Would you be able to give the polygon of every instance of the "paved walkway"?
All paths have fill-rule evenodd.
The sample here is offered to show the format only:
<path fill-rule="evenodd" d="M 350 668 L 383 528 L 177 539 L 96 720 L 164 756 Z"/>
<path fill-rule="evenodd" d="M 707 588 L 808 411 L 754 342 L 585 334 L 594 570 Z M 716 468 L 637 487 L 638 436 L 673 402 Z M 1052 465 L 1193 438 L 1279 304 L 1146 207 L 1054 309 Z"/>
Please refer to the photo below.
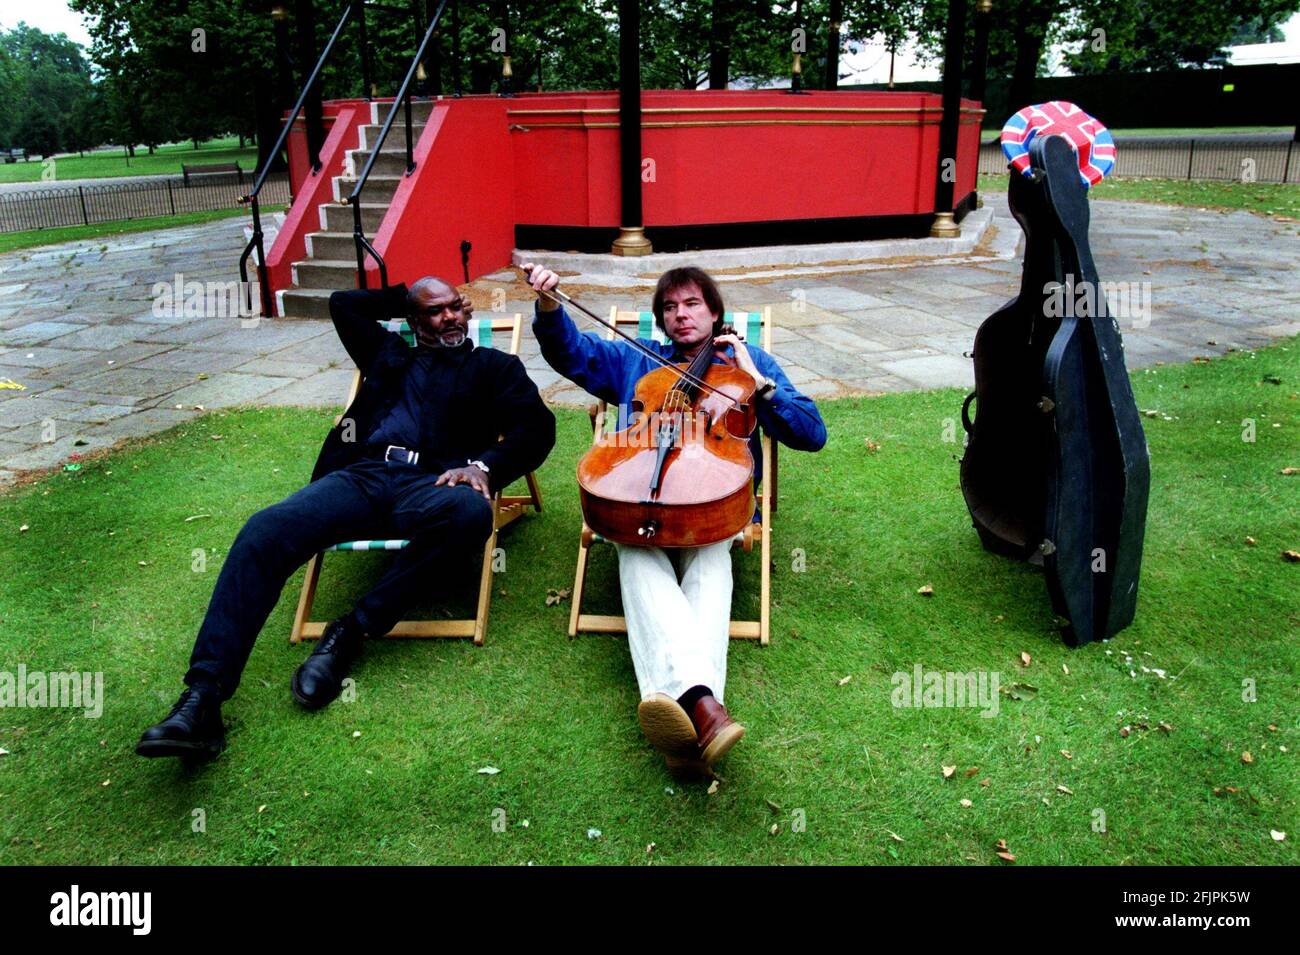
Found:
<path fill-rule="evenodd" d="M 233 280 L 243 240 L 242 220 L 223 221 L 84 244 L 53 246 L 0 256 L 0 485 L 24 470 L 49 467 L 79 453 L 168 428 L 207 410 L 239 404 L 339 405 L 346 392 L 352 367 L 328 322 L 264 320 L 249 329 L 237 319 L 154 315 L 155 282 Z M 1020 265 L 1008 238 L 1019 233 L 1000 195 L 990 195 L 994 234 L 971 254 L 934 260 L 821 266 L 789 275 L 720 275 L 729 308 L 772 306 L 776 325 L 774 350 L 797 386 L 817 397 L 972 384 L 969 352 L 977 326 L 1017 291 Z M 1270 221 L 1244 212 L 1227 213 L 1131 203 L 1099 202 L 1094 205 L 1093 242 L 1100 276 L 1108 282 L 1150 283 L 1150 318 L 1121 320 L 1130 368 L 1253 347 L 1300 332 L 1300 240 L 1294 224 Z M 567 279 L 568 289 L 599 315 L 613 306 L 648 307 L 650 284 L 620 289 L 588 285 L 579 276 Z M 526 366 L 550 402 L 581 405 L 590 399 L 548 369 L 527 332 L 522 353 Z M 500 273 L 474 282 L 470 289 L 481 316 L 504 291 L 506 311 L 532 311 L 531 296 Z M 22 391 L 3 388 L 6 379 L 26 387 Z"/>

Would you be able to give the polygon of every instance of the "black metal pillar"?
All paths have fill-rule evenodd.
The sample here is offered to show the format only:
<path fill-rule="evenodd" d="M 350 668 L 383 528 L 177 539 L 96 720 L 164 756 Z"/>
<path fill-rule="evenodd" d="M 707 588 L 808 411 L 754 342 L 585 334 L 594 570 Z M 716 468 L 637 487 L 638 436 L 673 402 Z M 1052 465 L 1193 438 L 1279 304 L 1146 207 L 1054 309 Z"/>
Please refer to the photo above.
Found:
<path fill-rule="evenodd" d="M 837 88 L 838 78 L 838 67 L 841 39 L 842 17 L 842 0 L 830 0 L 830 18 L 824 88 L 828 90 L 833 90 Z"/>
<path fill-rule="evenodd" d="M 946 34 L 942 103 L 943 110 L 940 128 L 938 164 L 935 197 L 935 217 L 930 230 L 930 236 L 938 238 L 952 238 L 960 235 L 960 229 L 954 218 L 954 204 L 957 144 L 959 124 L 965 31 L 965 12 L 966 0 L 949 0 Z"/>
<path fill-rule="evenodd" d="M 452 0 L 452 26 L 453 36 L 452 59 L 452 82 L 453 96 L 458 98 L 462 96 L 461 32 L 459 0 Z"/>
<path fill-rule="evenodd" d="M 356 20 L 358 25 L 358 38 L 361 64 L 362 82 L 363 89 L 362 96 L 367 100 L 372 100 L 374 93 L 371 77 L 370 55 L 365 17 L 364 0 L 355 0 L 353 16 Z"/>
<path fill-rule="evenodd" d="M 639 7 L 638 0 L 619 0 L 620 109 L 619 113 L 621 213 L 619 234 L 612 244 L 612 254 L 628 256 L 646 255 L 653 251 L 651 244 L 644 234 L 641 187 L 641 157 L 640 54 Z"/>
<path fill-rule="evenodd" d="M 504 44 L 499 92 L 499 96 L 508 97 L 513 95 L 513 75 L 511 59 L 511 48 L 509 19 L 508 0 L 499 0 L 498 6 L 499 12 L 499 24 L 503 32 L 503 40 Z"/>
<path fill-rule="evenodd" d="M 298 64 L 304 86 L 311 75 L 317 59 L 315 36 L 315 17 L 314 6 L 311 0 L 296 0 L 295 8 L 298 48 Z M 318 81 L 308 93 L 304 106 L 308 156 L 314 172 L 319 172 L 321 167 L 319 153 L 324 141 L 320 82 Z"/>
<path fill-rule="evenodd" d="M 805 50 L 801 47 L 792 50 L 791 85 L 788 92 L 795 95 L 802 93 L 802 54 Z M 795 0 L 793 13 L 796 29 L 802 29 L 803 26 L 800 7 L 800 0 Z M 801 34 L 799 39 L 803 40 L 805 35 Z"/>

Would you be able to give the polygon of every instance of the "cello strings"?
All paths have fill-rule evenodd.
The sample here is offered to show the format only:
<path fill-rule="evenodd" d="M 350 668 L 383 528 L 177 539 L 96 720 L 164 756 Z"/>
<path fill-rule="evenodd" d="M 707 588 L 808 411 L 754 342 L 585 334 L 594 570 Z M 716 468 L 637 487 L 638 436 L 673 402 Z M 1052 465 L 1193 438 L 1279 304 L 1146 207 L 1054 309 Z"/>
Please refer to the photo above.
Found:
<path fill-rule="evenodd" d="M 680 378 L 720 396 L 738 408 L 742 403 L 664 358 L 612 324 L 598 317 L 584 306 L 565 293 L 556 288 L 541 293 L 556 300 L 571 304 L 591 320 L 613 331 L 628 342 L 635 348 L 659 364 L 677 373 Z"/>

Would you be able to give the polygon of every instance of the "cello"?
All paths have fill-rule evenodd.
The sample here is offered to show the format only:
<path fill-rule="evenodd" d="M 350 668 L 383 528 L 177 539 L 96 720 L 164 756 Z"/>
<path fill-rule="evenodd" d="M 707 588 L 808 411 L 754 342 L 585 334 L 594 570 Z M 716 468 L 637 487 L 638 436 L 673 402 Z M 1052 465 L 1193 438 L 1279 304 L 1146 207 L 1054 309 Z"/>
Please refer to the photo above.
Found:
<path fill-rule="evenodd" d="M 754 462 L 748 441 L 758 423 L 753 400 L 754 378 L 733 364 L 715 363 L 712 333 L 690 364 L 671 362 L 599 317 L 556 288 L 543 293 L 574 306 L 589 318 L 614 331 L 661 366 L 648 372 L 637 383 L 626 428 L 604 434 L 580 460 L 577 470 L 581 510 L 589 528 L 608 540 L 623 544 L 669 548 L 698 547 L 732 538 L 752 521 L 755 509 Z"/>

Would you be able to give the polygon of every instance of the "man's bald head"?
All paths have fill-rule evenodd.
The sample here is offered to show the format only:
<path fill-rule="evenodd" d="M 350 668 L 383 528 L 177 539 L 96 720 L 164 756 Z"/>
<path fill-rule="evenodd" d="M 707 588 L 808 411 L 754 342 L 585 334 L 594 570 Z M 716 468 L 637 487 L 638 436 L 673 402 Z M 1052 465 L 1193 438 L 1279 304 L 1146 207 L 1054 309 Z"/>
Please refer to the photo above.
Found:
<path fill-rule="evenodd" d="M 407 299 L 408 319 L 420 344 L 429 347 L 456 347 L 463 343 L 467 330 L 467 321 L 472 310 L 452 284 L 436 276 L 424 276 L 408 286 Z"/>
<path fill-rule="evenodd" d="M 454 286 L 437 276 L 423 276 L 408 286 L 407 301 L 408 312 L 412 311 L 427 294 L 447 296 L 445 295 L 455 293 Z"/>

